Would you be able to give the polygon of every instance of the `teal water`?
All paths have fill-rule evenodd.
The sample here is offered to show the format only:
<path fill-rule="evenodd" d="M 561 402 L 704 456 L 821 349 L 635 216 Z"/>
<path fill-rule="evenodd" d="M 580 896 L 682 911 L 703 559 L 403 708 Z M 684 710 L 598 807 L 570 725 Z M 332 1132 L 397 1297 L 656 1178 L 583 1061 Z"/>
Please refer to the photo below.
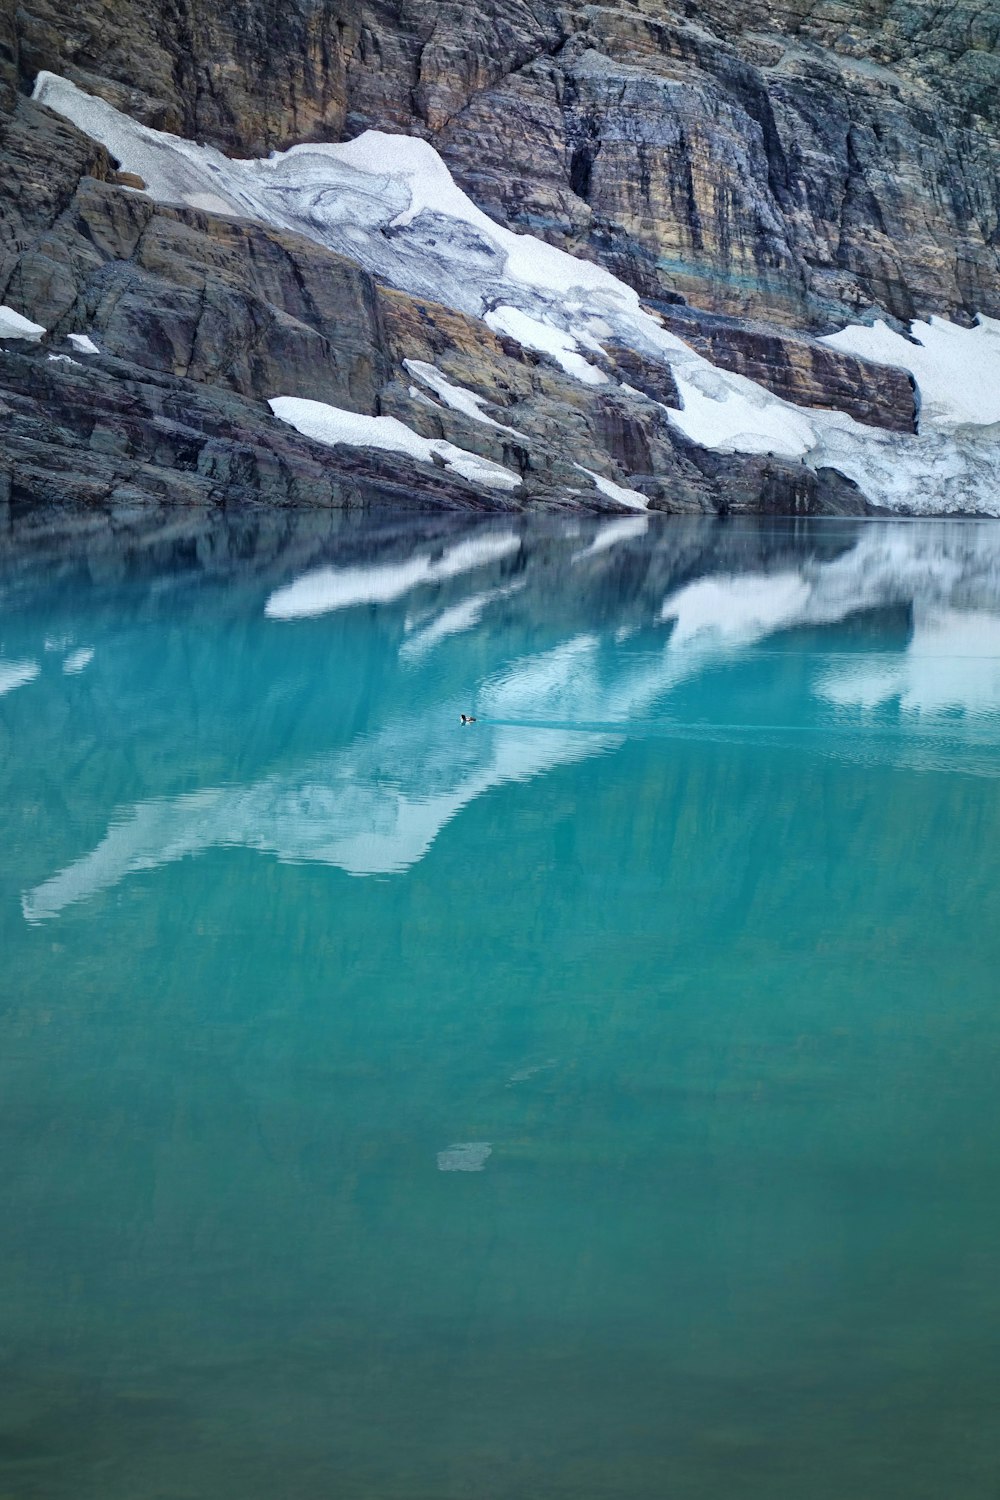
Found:
<path fill-rule="evenodd" d="M 4 1500 L 660 1500 L 995 1499 L 1000 1491 L 1000 895 L 1000 527 L 967 524 L 471 521 L 413 516 L 202 520 L 10 543 L 0 558 L 0 1493 Z"/>

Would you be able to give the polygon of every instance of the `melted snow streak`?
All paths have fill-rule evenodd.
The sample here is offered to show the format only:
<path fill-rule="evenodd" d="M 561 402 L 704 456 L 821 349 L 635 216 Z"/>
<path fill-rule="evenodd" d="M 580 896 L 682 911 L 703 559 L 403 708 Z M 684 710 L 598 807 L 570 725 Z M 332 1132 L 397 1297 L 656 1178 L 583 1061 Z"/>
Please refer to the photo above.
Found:
<path fill-rule="evenodd" d="M 460 191 L 434 149 L 425 141 L 371 131 L 344 145 L 302 145 L 257 161 L 232 161 L 215 150 L 142 126 L 63 79 L 42 72 L 34 96 L 104 144 L 127 170 L 140 174 L 154 199 L 247 218 L 307 236 L 412 294 L 424 295 L 474 316 L 554 359 L 569 376 L 594 387 L 610 380 L 599 365 L 601 344 L 611 337 L 673 368 L 684 409 L 667 411 L 671 420 L 697 443 L 726 452 L 773 452 L 816 469 L 831 466 L 852 480 L 873 503 L 888 510 L 922 514 L 1000 513 L 1000 324 L 985 319 L 968 331 L 940 321 L 914 325 L 914 343 L 882 326 L 846 329 L 828 340 L 836 347 L 909 368 L 922 397 L 920 432 L 912 437 L 861 425 L 842 412 L 798 408 L 742 377 L 717 369 L 660 326 L 631 290 L 603 268 L 495 224 Z M 463 399 L 440 388 L 440 399 Z"/>

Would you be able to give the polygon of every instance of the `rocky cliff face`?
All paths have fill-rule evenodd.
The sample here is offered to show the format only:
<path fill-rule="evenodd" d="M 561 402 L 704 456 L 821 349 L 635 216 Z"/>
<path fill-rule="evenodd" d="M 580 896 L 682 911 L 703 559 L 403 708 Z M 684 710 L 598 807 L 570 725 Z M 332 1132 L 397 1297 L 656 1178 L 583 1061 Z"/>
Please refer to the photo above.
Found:
<path fill-rule="evenodd" d="M 298 142 L 350 139 L 373 127 L 431 140 L 464 191 L 493 218 L 609 268 L 695 350 L 804 407 L 836 408 L 877 429 L 913 433 L 917 416 L 912 379 L 817 342 L 814 336 L 856 318 L 1000 315 L 1000 6 L 722 3 L 670 5 L 661 0 L 556 5 L 540 0 L 367 1 L 155 0 L 148 6 L 42 0 L 27 12 L 0 4 L 0 300 L 50 331 L 45 348 L 12 348 L 3 366 L 8 429 L 0 491 L 18 504 L 58 493 L 110 500 L 152 487 L 201 499 L 363 503 L 415 493 L 449 505 L 606 504 L 609 494 L 580 477 L 589 470 L 665 509 L 857 509 L 864 499 L 831 469 L 770 455 L 707 454 L 663 416 L 678 400 L 669 372 L 633 348 L 604 343 L 605 384 L 580 385 L 544 355 L 305 236 L 203 210 L 154 202 L 118 173 L 116 154 L 26 96 L 40 70 L 54 70 L 143 123 L 247 157 Z M 486 494 L 478 483 L 392 455 L 331 450 L 274 423 L 263 402 L 278 393 L 402 419 L 416 431 L 502 464 L 521 480 L 515 495 Z M 406 361 L 430 364 L 487 404 L 493 425 L 473 420 L 407 376 Z M 46 356 L 69 331 L 89 331 L 102 351 L 87 372 Z"/>

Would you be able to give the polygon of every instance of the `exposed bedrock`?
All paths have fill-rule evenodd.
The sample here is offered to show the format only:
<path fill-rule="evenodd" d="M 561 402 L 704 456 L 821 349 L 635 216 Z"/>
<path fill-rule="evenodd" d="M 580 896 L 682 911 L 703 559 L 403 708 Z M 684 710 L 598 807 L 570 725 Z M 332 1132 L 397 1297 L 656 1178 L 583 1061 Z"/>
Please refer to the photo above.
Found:
<path fill-rule="evenodd" d="M 343 505 L 402 498 L 461 507 L 517 508 L 535 503 L 614 508 L 591 475 L 627 486 L 654 508 L 688 512 L 858 510 L 861 499 L 805 468 L 770 456 L 705 455 L 669 422 L 663 405 L 678 399 L 669 369 L 610 342 L 605 364 L 625 385 L 589 386 L 567 376 L 554 361 L 492 334 L 478 319 L 384 286 L 354 263 L 304 238 L 245 221 L 160 205 L 115 183 L 111 161 L 70 126 L 23 99 L 11 126 L 11 136 L 34 144 L 14 166 L 15 190 L 7 201 L 0 300 L 27 309 L 50 333 L 39 348 L 9 342 L 0 369 L 5 431 L 0 470 L 13 497 L 54 502 L 58 492 L 93 503 L 116 504 L 115 496 L 140 492 L 199 504 L 224 500 Z M 508 492 L 489 491 L 437 466 L 370 449 L 325 448 L 276 422 L 265 404 L 275 394 L 323 401 L 351 411 L 397 417 L 418 433 L 499 464 L 520 482 Z M 419 375 L 423 366 L 480 400 L 486 423 L 448 405 Z M 61 157 L 45 202 L 30 199 L 30 179 L 57 144 Z M 84 332 L 98 341 L 100 356 L 77 352 L 66 336 Z M 15 211 L 22 198 L 33 203 L 31 215 Z"/>
<path fill-rule="evenodd" d="M 722 368 L 745 375 L 801 406 L 838 409 L 871 426 L 912 433 L 916 406 L 911 377 L 821 345 L 813 335 L 857 317 L 1000 314 L 1000 5 L 861 4 L 666 3 L 552 4 L 545 0 L 284 0 L 152 0 L 142 7 L 119 0 L 0 0 L 0 300 L 49 330 L 41 346 L 7 345 L 0 362 L 4 428 L 0 492 L 17 504 L 68 496 L 108 505 L 143 491 L 199 505 L 231 500 L 352 506 L 402 497 L 446 506 L 512 508 L 543 504 L 614 507 L 595 475 L 662 509 L 682 511 L 863 511 L 865 499 L 838 473 L 775 457 L 709 453 L 684 437 L 663 410 L 680 402 L 670 368 L 610 340 L 600 368 L 615 381 L 591 387 L 475 319 L 386 285 L 347 258 L 263 225 L 154 204 L 103 147 L 25 96 L 40 69 L 53 69 L 147 124 L 249 156 L 302 140 L 341 140 L 373 126 L 432 139 L 463 188 L 495 218 L 606 266 L 660 310 L 665 325 Z M 395 416 L 416 432 L 500 465 L 520 482 L 493 492 L 441 465 L 369 449 L 326 448 L 275 422 L 265 403 L 276 394 L 318 400 L 361 414 Z M 452 406 L 410 367 L 426 364 L 481 402 L 485 423 Z M 78 357 L 64 339 L 74 331 L 93 335 L 102 355 Z"/>
<path fill-rule="evenodd" d="M 558 5 L 542 0 L 382 0 L 286 0 L 196 0 L 135 6 L 101 0 L 38 0 L 27 11 L 3 0 L 0 51 L 9 87 L 28 85 L 42 67 L 61 73 L 148 123 L 249 155 L 304 139 L 340 139 L 373 125 L 433 137 L 464 189 L 497 217 L 599 259 L 650 298 L 681 297 L 703 308 L 819 328 L 874 305 L 897 317 L 1000 312 L 1000 5 L 979 0 L 943 7 L 926 3 L 826 4 L 723 0 L 673 6 L 663 0 Z"/>

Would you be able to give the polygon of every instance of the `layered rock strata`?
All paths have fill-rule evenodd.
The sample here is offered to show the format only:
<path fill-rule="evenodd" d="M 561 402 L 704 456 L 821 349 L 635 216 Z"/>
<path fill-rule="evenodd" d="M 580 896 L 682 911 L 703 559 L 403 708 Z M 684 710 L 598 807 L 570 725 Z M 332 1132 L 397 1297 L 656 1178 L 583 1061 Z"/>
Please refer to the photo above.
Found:
<path fill-rule="evenodd" d="M 145 490 L 195 502 L 366 504 L 405 496 L 456 506 L 639 505 L 683 511 L 865 509 L 866 499 L 833 458 L 800 464 L 794 452 L 708 452 L 667 411 L 688 402 L 665 363 L 612 335 L 592 361 L 602 380 L 574 381 L 551 355 L 311 238 L 214 212 L 154 202 L 116 152 L 24 96 L 39 70 L 51 67 L 145 124 L 248 156 L 299 140 L 337 140 L 376 126 L 432 139 L 460 185 L 494 218 L 605 266 L 659 310 L 661 323 L 720 368 L 747 377 L 800 407 L 844 412 L 877 431 L 912 434 L 918 415 L 913 381 L 905 371 L 872 365 L 813 337 L 855 316 L 1000 313 L 1000 119 L 994 93 L 996 12 L 971 4 L 963 18 L 871 6 L 847 24 L 837 9 L 635 3 L 553 6 L 538 0 L 436 5 L 291 1 L 278 12 L 261 0 L 144 8 L 44 0 L 29 13 L 0 5 L 0 302 L 45 326 L 39 349 L 7 345 L 0 396 L 6 404 L 0 490 L 17 506 L 66 495 L 110 504 Z M 441 467 L 370 449 L 327 448 L 275 423 L 264 403 L 278 394 L 399 420 L 414 432 L 503 466 L 518 482 L 503 494 Z M 476 420 L 407 370 L 429 364 L 487 414 Z M 70 366 L 69 333 L 96 338 L 102 356 Z"/>
<path fill-rule="evenodd" d="M 336 140 L 374 126 L 432 137 L 462 186 L 492 214 L 608 264 L 646 296 L 682 297 L 710 309 L 818 328 L 874 305 L 897 317 L 1000 312 L 1000 265 L 996 229 L 1000 214 L 1000 8 L 986 0 L 945 8 L 909 3 L 844 6 L 717 0 L 695 6 L 642 0 L 596 5 L 538 0 L 483 0 L 482 4 L 328 0 L 291 0 L 277 9 L 265 0 L 193 0 L 187 5 L 109 6 L 100 0 L 41 0 L 26 13 L 6 0 L 6 92 L 26 88 L 42 68 L 60 72 L 146 123 L 248 155 L 302 140 Z"/>

